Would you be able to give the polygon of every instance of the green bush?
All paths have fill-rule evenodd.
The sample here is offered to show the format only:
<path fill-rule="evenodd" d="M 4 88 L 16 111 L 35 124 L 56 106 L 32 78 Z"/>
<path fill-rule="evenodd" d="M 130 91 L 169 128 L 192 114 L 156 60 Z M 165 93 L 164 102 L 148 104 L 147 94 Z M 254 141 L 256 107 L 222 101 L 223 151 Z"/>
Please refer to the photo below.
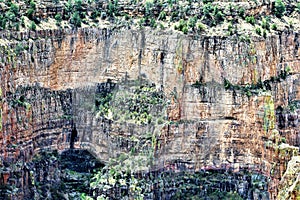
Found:
<path fill-rule="evenodd" d="M 162 30 L 166 29 L 165 28 L 163 24 L 161 23 L 159 23 L 159 28 Z"/>
<path fill-rule="evenodd" d="M 99 16 L 99 12 L 97 10 L 93 10 L 91 14 L 90 18 L 94 20 Z"/>
<path fill-rule="evenodd" d="M 263 37 L 266 38 L 267 36 L 267 31 L 265 30 L 263 30 Z"/>
<path fill-rule="evenodd" d="M 224 17 L 223 13 L 221 13 L 223 12 L 217 9 L 219 8 L 215 7 L 213 15 L 214 15 L 216 22 L 218 22 L 223 21 Z"/>
<path fill-rule="evenodd" d="M 36 25 L 34 21 L 32 21 L 29 27 L 31 30 L 36 30 Z"/>
<path fill-rule="evenodd" d="M 284 14 L 286 11 L 286 7 L 282 0 L 276 0 L 275 3 L 274 12 L 276 17 L 277 17 L 281 18 Z"/>
<path fill-rule="evenodd" d="M 228 35 L 233 35 L 233 26 L 231 22 L 228 24 Z"/>
<path fill-rule="evenodd" d="M 12 3 L 10 7 L 10 11 L 16 15 L 20 14 L 19 13 L 19 7 L 15 4 Z"/>
<path fill-rule="evenodd" d="M 185 34 L 189 33 L 188 32 L 188 26 L 186 21 L 182 19 L 181 18 L 178 25 L 179 26 L 175 25 L 175 30 L 177 30 L 181 31 Z"/>
<path fill-rule="evenodd" d="M 30 8 L 34 9 L 35 11 L 36 9 L 36 3 L 32 0 L 30 2 Z"/>
<path fill-rule="evenodd" d="M 72 24 L 76 27 L 81 27 L 81 22 L 82 22 L 78 12 L 75 12 L 72 16 L 70 22 Z"/>
<path fill-rule="evenodd" d="M 117 15 L 118 11 L 118 0 L 113 1 L 115 2 L 109 1 L 108 8 L 108 16 L 112 17 L 116 15 Z"/>
<path fill-rule="evenodd" d="M 0 14 L 0 26 L 3 30 L 4 29 L 6 28 L 6 24 L 7 20 L 4 16 Z"/>
<path fill-rule="evenodd" d="M 173 21 L 177 20 L 179 17 L 178 18 L 179 12 L 177 10 L 173 10 L 175 11 L 171 12 L 171 16 L 170 20 Z"/>
<path fill-rule="evenodd" d="M 24 48 L 22 44 L 18 43 L 15 48 L 14 53 L 15 51 L 16 55 L 19 55 L 23 50 L 24 52 Z"/>
<path fill-rule="evenodd" d="M 249 23 L 253 25 L 255 25 L 255 21 L 256 21 L 254 17 L 255 16 L 248 16 L 245 18 L 247 23 Z"/>
<path fill-rule="evenodd" d="M 200 22 L 197 26 L 197 27 L 200 32 L 205 30 L 205 25 L 204 24 Z"/>
<path fill-rule="evenodd" d="M 210 21 L 211 25 L 218 25 L 216 24 L 224 20 L 224 15 L 220 9 L 219 10 L 218 6 L 212 6 L 212 4 L 210 3 L 203 5 L 203 12 L 204 16 L 208 19 L 213 19 Z"/>
<path fill-rule="evenodd" d="M 152 16 L 152 12 L 151 12 L 153 5 L 154 4 L 150 1 L 146 1 L 145 8 L 145 16 Z"/>
<path fill-rule="evenodd" d="M 242 18 L 244 19 L 245 15 L 245 9 L 242 7 L 240 7 L 238 11 L 238 15 Z"/>
<path fill-rule="evenodd" d="M 20 22 L 16 22 L 18 23 L 15 23 L 15 27 L 16 31 L 20 31 Z"/>
<path fill-rule="evenodd" d="M 55 19 L 59 24 L 62 20 L 62 15 L 59 13 L 55 15 Z"/>
<path fill-rule="evenodd" d="M 191 17 L 188 22 L 188 26 L 191 28 L 194 28 L 196 25 L 197 21 L 197 17 L 195 16 L 196 17 Z"/>
<path fill-rule="evenodd" d="M 21 18 L 21 26 L 24 27 L 25 27 L 25 20 L 23 16 Z"/>
<path fill-rule="evenodd" d="M 33 17 L 35 10 L 31 8 L 29 8 L 26 13 L 26 14 L 29 19 L 33 19 Z"/>
<path fill-rule="evenodd" d="M 183 27 L 182 31 L 185 35 L 186 34 L 188 33 L 188 27 L 186 25 L 185 27 Z"/>
<path fill-rule="evenodd" d="M 13 12 L 9 11 L 8 10 L 5 14 L 5 19 L 6 17 L 7 21 L 16 22 L 17 21 L 17 17 L 16 16 Z"/>
<path fill-rule="evenodd" d="M 82 9 L 82 0 L 75 0 L 75 5 L 74 3 L 76 11 L 81 11 Z"/>
<path fill-rule="evenodd" d="M 157 24 L 155 18 L 151 18 L 150 22 L 150 26 L 154 28 L 158 27 L 157 26 Z"/>
<path fill-rule="evenodd" d="M 263 18 L 262 21 L 262 26 L 261 24 L 262 28 L 263 28 L 267 30 L 271 30 L 270 29 L 269 19 L 270 20 L 267 16 L 266 18 Z"/>
<path fill-rule="evenodd" d="M 166 19 L 166 15 L 165 11 L 161 11 L 163 12 L 160 12 L 158 19 L 161 20 L 165 20 Z"/>
<path fill-rule="evenodd" d="M 210 18 L 211 18 L 211 15 L 214 9 L 214 8 L 211 3 L 207 3 L 209 4 L 205 4 L 203 7 L 203 13 L 205 17 Z"/>
<path fill-rule="evenodd" d="M 32 0 L 30 2 L 30 6 L 26 13 L 26 14 L 29 19 L 33 20 L 35 11 L 36 11 L 36 3 Z"/>
<path fill-rule="evenodd" d="M 300 2 L 299 3 L 298 2 L 296 6 L 296 10 L 299 14 L 300 12 Z"/>
<path fill-rule="evenodd" d="M 261 35 L 261 31 L 260 27 L 256 27 L 255 32 L 259 35 Z"/>
<path fill-rule="evenodd" d="M 64 16 L 63 16 L 66 20 L 70 18 L 71 14 L 73 11 L 73 5 L 71 1 L 72 0 L 68 0 L 68 1 L 65 5 L 65 9 Z"/>
<path fill-rule="evenodd" d="M 142 28 L 145 24 L 145 18 L 141 18 L 138 22 L 140 28 Z"/>
<path fill-rule="evenodd" d="M 277 25 L 276 24 L 272 24 L 271 27 L 271 29 L 276 31 L 277 29 Z"/>

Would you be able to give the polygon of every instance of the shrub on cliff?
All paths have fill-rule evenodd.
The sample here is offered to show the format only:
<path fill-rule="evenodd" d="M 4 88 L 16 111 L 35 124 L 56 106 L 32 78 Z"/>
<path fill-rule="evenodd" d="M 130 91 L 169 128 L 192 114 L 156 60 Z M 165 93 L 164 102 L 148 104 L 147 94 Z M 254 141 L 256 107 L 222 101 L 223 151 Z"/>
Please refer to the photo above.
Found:
<path fill-rule="evenodd" d="M 201 32 L 205 30 L 206 28 L 206 27 L 203 23 L 199 22 L 197 25 L 197 28 L 199 32 Z"/>
<path fill-rule="evenodd" d="M 153 2 L 149 1 L 146 1 L 144 14 L 145 14 L 146 17 L 148 17 L 152 16 L 153 12 L 152 14 Z"/>
<path fill-rule="evenodd" d="M 271 27 L 271 29 L 276 31 L 277 29 L 277 25 L 276 24 L 272 24 Z"/>
<path fill-rule="evenodd" d="M 0 14 L 0 27 L 1 29 L 5 29 L 6 25 L 6 21 L 7 21 L 4 16 Z"/>
<path fill-rule="evenodd" d="M 255 20 L 254 16 L 248 16 L 245 18 L 247 23 L 249 23 L 253 25 L 255 24 Z"/>
<path fill-rule="evenodd" d="M 59 13 L 55 15 L 56 25 L 60 26 L 62 19 L 62 15 Z"/>
<path fill-rule="evenodd" d="M 212 13 L 214 8 L 213 7 L 211 3 L 207 3 L 209 4 L 205 4 L 203 7 L 203 13 L 206 18 L 211 18 L 211 13 Z"/>
<path fill-rule="evenodd" d="M 34 21 L 32 21 L 29 27 L 31 30 L 36 30 L 36 25 Z"/>
<path fill-rule="evenodd" d="M 63 16 L 65 20 L 69 19 L 71 15 L 71 14 L 73 11 L 73 5 L 71 1 L 69 0 L 68 1 L 65 5 L 65 9 L 64 16 Z"/>
<path fill-rule="evenodd" d="M 268 17 L 264 17 L 266 18 L 262 18 L 262 20 L 261 24 L 262 28 L 267 29 L 265 30 L 270 30 L 270 22 L 269 24 L 270 20 Z"/>
<path fill-rule="evenodd" d="M 296 6 L 296 10 L 299 14 L 300 12 L 300 2 L 299 3 L 298 2 Z"/>
<path fill-rule="evenodd" d="M 75 5 L 74 3 L 75 8 L 77 11 L 81 11 L 82 9 L 82 0 L 75 0 Z"/>
<path fill-rule="evenodd" d="M 210 20 L 211 21 L 209 21 L 211 25 L 217 25 L 218 23 L 223 21 L 224 19 L 224 15 L 222 11 L 222 10 L 219 9 L 217 5 L 215 6 L 214 6 L 210 3 L 203 5 L 203 13 L 206 18 Z"/>
<path fill-rule="evenodd" d="M 93 10 L 90 16 L 91 19 L 95 21 L 96 21 L 96 18 L 101 14 L 97 11 L 99 10 L 94 9 L 96 10 Z"/>
<path fill-rule="evenodd" d="M 197 16 L 193 16 L 195 17 L 191 17 L 188 22 L 188 26 L 193 29 L 195 28 L 198 18 L 197 20 Z"/>
<path fill-rule="evenodd" d="M 72 16 L 70 22 L 72 24 L 76 27 L 81 27 L 81 23 L 82 21 L 80 17 L 78 12 L 75 12 Z"/>
<path fill-rule="evenodd" d="M 282 0 L 277 0 L 275 1 L 274 10 L 275 16 L 281 18 L 284 14 L 286 11 L 286 7 Z"/>
<path fill-rule="evenodd" d="M 188 26 L 187 28 L 188 25 L 186 21 L 182 19 L 180 19 L 179 24 L 174 26 L 175 30 L 177 30 L 181 31 L 185 34 L 189 33 L 188 32 Z"/>
<path fill-rule="evenodd" d="M 261 35 L 261 31 L 260 27 L 256 27 L 255 32 L 257 33 L 255 34 Z"/>
<path fill-rule="evenodd" d="M 17 21 L 17 17 L 16 16 L 13 12 L 9 11 L 5 13 L 5 18 L 6 18 L 8 22 L 16 22 Z"/>
<path fill-rule="evenodd" d="M 158 19 L 161 20 L 165 20 L 166 18 L 166 13 L 167 12 L 164 11 L 160 12 Z"/>
<path fill-rule="evenodd" d="M 114 0 L 116 1 L 109 1 L 108 8 L 108 13 L 107 11 L 108 16 L 113 17 L 118 14 L 118 0 Z"/>
<path fill-rule="evenodd" d="M 19 7 L 15 4 L 12 3 L 10 7 L 10 11 L 16 15 L 16 17 L 19 13 Z"/>
<path fill-rule="evenodd" d="M 243 20 L 245 17 L 245 10 L 242 6 L 240 9 L 239 7 L 238 14 Z"/>
<path fill-rule="evenodd" d="M 30 2 L 30 6 L 28 10 L 27 9 L 26 14 L 29 19 L 33 20 L 35 11 L 36 11 L 36 3 L 32 0 Z"/>

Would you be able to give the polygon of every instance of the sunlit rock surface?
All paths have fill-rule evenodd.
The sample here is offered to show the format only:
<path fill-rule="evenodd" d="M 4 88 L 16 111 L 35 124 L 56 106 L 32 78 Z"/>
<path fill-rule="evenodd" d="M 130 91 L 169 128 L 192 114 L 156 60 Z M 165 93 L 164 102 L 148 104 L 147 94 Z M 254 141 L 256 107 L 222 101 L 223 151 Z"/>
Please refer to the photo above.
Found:
<path fill-rule="evenodd" d="M 176 172 L 191 171 L 227 170 L 238 173 L 245 170 L 262 175 L 268 184 L 263 185 L 266 198 L 275 199 L 278 194 L 282 198 L 295 198 L 298 180 L 295 173 L 291 175 L 289 169 L 296 165 L 295 157 L 299 154 L 300 138 L 299 134 L 300 74 L 299 46 L 300 40 L 298 32 L 288 29 L 275 34 L 270 34 L 265 38 L 253 35 L 246 40 L 238 36 L 199 34 L 187 35 L 168 29 L 164 31 L 147 28 L 139 29 L 82 28 L 74 29 L 67 28 L 17 32 L 6 31 L 0 34 L 1 41 L 0 96 L 1 118 L 0 147 L 1 187 L 11 192 L 10 196 L 15 199 L 34 194 L 31 186 L 35 180 L 30 172 L 37 167 L 28 164 L 42 152 L 56 150 L 60 153 L 70 148 L 87 150 L 101 162 L 107 164 L 113 158 L 117 158 L 124 153 L 130 155 L 127 159 L 134 163 L 140 159 L 145 164 L 131 169 L 136 173 L 166 169 Z M 248 12 L 255 14 L 268 9 L 271 5 L 265 2 L 259 2 L 260 8 L 247 3 Z M 55 171 L 58 166 L 51 158 L 45 165 Z M 264 197 L 255 197 L 256 191 L 249 197 L 241 191 L 242 198 L 259 199 Z M 60 182 L 60 171 L 54 181 Z M 293 183 L 285 185 L 285 180 Z M 234 191 L 238 191 L 236 182 Z"/>

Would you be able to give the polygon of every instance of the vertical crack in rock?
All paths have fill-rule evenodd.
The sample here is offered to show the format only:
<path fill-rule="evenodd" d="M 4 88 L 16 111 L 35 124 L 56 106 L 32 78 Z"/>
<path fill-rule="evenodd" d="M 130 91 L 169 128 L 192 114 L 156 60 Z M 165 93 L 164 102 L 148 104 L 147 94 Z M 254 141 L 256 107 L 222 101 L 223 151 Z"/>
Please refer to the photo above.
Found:
<path fill-rule="evenodd" d="M 180 33 L 154 32 L 147 29 L 137 30 L 120 30 L 79 28 L 75 30 L 30 32 L 24 34 L 25 42 L 15 41 L 1 48 L 0 91 L 1 122 L 0 141 L 1 194 L 15 191 L 14 197 L 38 194 L 34 191 L 38 186 L 33 177 L 50 177 L 51 173 L 58 183 L 60 178 L 55 176 L 55 172 L 63 174 L 53 154 L 32 164 L 45 151 L 56 151 L 59 156 L 64 150 L 70 149 L 75 152 L 79 149 L 87 150 L 108 167 L 127 166 L 137 178 L 142 170 L 149 171 L 149 176 L 163 177 L 163 187 L 167 192 L 161 192 L 155 178 L 150 181 L 155 191 L 148 193 L 149 198 L 161 195 L 175 198 L 176 194 L 184 198 L 180 184 L 175 181 L 181 189 L 171 190 L 168 185 L 169 176 L 166 171 L 185 173 L 191 177 L 183 183 L 198 182 L 204 188 L 209 189 L 205 184 L 218 188 L 211 192 L 235 191 L 244 198 L 267 198 L 269 188 L 270 198 L 278 193 L 277 187 L 285 188 L 278 183 L 286 170 L 288 161 L 297 155 L 300 144 L 299 128 L 299 37 L 297 33 L 283 32 L 279 35 L 269 36 L 265 39 L 254 37 L 248 42 L 234 36 L 223 37 L 199 35 L 198 39 Z M 222 182 L 207 179 L 213 179 L 212 173 L 220 180 L 224 173 L 232 177 Z M 170 172 L 170 176 L 185 180 L 186 174 L 176 176 Z M 48 181 L 41 191 L 50 191 Z M 245 175 L 241 172 L 246 169 L 250 174 Z M 111 162 L 121 164 L 112 166 Z M 193 174 L 186 173 L 192 171 L 198 172 Z M 98 186 L 92 189 L 100 191 Z M 139 166 L 135 169 L 132 164 Z"/>

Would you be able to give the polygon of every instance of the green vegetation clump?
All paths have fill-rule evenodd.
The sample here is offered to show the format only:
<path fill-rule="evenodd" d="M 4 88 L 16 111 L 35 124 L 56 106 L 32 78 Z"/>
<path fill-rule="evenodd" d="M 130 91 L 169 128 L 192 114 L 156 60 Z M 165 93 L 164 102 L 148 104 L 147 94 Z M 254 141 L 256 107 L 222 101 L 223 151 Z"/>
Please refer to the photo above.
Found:
<path fill-rule="evenodd" d="M 188 24 L 185 20 L 181 19 L 180 20 L 178 25 L 175 25 L 175 30 L 177 30 L 181 31 L 185 34 L 189 33 L 188 32 Z"/>
<path fill-rule="evenodd" d="M 263 116 L 264 123 L 263 127 L 264 127 L 265 132 L 268 132 L 274 129 L 275 127 L 275 114 L 274 103 L 273 99 L 269 96 L 267 96 L 265 100 L 264 113 L 264 118 Z"/>
<path fill-rule="evenodd" d="M 56 12 L 45 18 L 41 15 L 40 2 L 33 0 L 23 0 L 13 3 L 10 0 L 4 3 L 8 10 L 4 6 L 4 11 L 0 15 L 0 30 L 20 30 L 21 28 L 32 28 L 26 24 L 26 17 L 37 24 L 44 22 L 51 22 L 48 18 L 52 18 L 56 20 L 56 25 L 60 28 L 63 20 L 66 27 L 80 27 L 84 24 L 95 27 L 99 25 L 125 27 L 142 27 L 147 26 L 154 29 L 158 28 L 164 30 L 169 27 L 173 27 L 185 34 L 189 33 L 198 33 L 202 31 L 207 27 L 219 26 L 218 33 L 224 35 L 221 31 L 228 31 L 227 35 L 240 34 L 241 31 L 246 31 L 246 29 L 240 30 L 240 26 L 236 25 L 242 19 L 253 25 L 260 24 L 265 31 L 263 29 L 261 35 L 266 37 L 268 32 L 272 28 L 268 16 L 260 20 L 261 17 L 256 14 L 253 16 L 246 16 L 248 13 L 245 8 L 231 2 L 226 8 L 220 3 L 210 0 L 203 1 L 196 6 L 194 1 L 181 2 L 177 0 L 159 1 L 154 1 L 150 0 L 144 1 L 130 1 L 123 5 L 123 2 L 119 3 L 119 0 L 110 0 L 105 3 L 99 1 L 89 0 L 71 0 L 65 1 L 55 0 L 45 3 L 56 4 L 63 9 Z M 276 17 L 281 17 L 285 14 L 287 9 L 283 0 L 275 0 L 272 12 Z M 289 11 L 293 8 L 295 12 L 300 12 L 300 2 L 288 7 Z M 234 30 L 229 26 L 227 30 L 221 25 L 224 21 L 233 23 Z M 201 26 L 198 28 L 198 18 L 201 22 Z M 273 32 L 278 30 L 273 26 Z M 297 26 L 290 26 L 291 29 Z M 207 33 L 211 33 L 209 30 Z"/>
<path fill-rule="evenodd" d="M 79 12 L 75 12 L 72 16 L 70 20 L 70 23 L 74 25 L 76 27 L 81 27 L 81 25 L 82 21 L 80 17 Z"/>
<path fill-rule="evenodd" d="M 108 16 L 112 18 L 117 15 L 118 15 L 118 0 L 114 0 L 116 1 L 109 1 L 107 15 L 108 13 Z"/>
<path fill-rule="evenodd" d="M 275 23 L 271 25 L 271 29 L 275 31 L 277 30 L 277 25 Z"/>
<path fill-rule="evenodd" d="M 165 20 L 166 18 L 166 13 L 167 12 L 164 11 L 160 12 L 158 19 L 161 20 Z"/>
<path fill-rule="evenodd" d="M 225 78 L 223 81 L 223 83 L 225 90 L 228 90 L 241 91 L 241 92 L 249 97 L 253 95 L 261 94 L 259 93 L 262 91 L 271 91 L 272 89 L 271 85 L 272 83 L 276 83 L 286 79 L 289 74 L 290 76 L 290 70 L 292 70 L 288 67 L 283 70 L 281 70 L 279 74 L 276 76 L 272 76 L 270 79 L 263 81 L 260 79 L 255 83 L 243 85 L 239 85 L 237 84 L 235 85 Z"/>
<path fill-rule="evenodd" d="M 255 32 L 257 33 L 255 34 L 261 35 L 262 31 L 261 33 L 261 28 L 260 27 L 256 27 Z"/>
<path fill-rule="evenodd" d="M 29 4 L 30 4 L 30 6 L 26 13 L 28 18 L 32 20 L 34 20 L 34 16 L 36 9 L 36 3 L 32 0 L 31 0 Z"/>
<path fill-rule="evenodd" d="M 217 5 L 214 6 L 210 3 L 208 3 L 204 5 L 202 11 L 203 9 L 203 13 L 207 21 L 210 25 L 215 26 L 220 23 L 224 21 L 224 15 L 222 11 Z"/>
<path fill-rule="evenodd" d="M 200 22 L 200 23 L 197 24 L 197 30 L 200 32 L 204 31 L 206 28 L 204 24 Z"/>
<path fill-rule="evenodd" d="M 61 24 L 62 20 L 62 15 L 59 13 L 55 15 L 56 24 L 59 26 Z"/>
<path fill-rule="evenodd" d="M 36 29 L 36 25 L 34 21 L 32 21 L 29 27 L 31 31 L 32 30 L 35 31 Z"/>
<path fill-rule="evenodd" d="M 280 18 L 284 15 L 286 11 L 286 7 L 283 1 L 281 0 L 276 0 L 275 2 L 274 13 L 276 17 Z"/>
<path fill-rule="evenodd" d="M 263 29 L 270 30 L 270 19 L 267 17 L 263 18 L 262 17 L 261 25 Z"/>
<path fill-rule="evenodd" d="M 234 32 L 232 23 L 230 22 L 228 25 L 228 35 L 233 35 Z"/>
<path fill-rule="evenodd" d="M 245 17 L 245 9 L 242 7 L 240 7 L 238 11 L 239 18 L 240 16 L 243 20 Z"/>
<path fill-rule="evenodd" d="M 299 14 L 300 12 L 300 3 L 299 1 L 296 5 L 296 10 Z"/>
<path fill-rule="evenodd" d="M 255 16 L 247 16 L 245 19 L 247 23 L 249 23 L 253 25 L 255 25 L 256 21 L 254 17 Z"/>
<path fill-rule="evenodd" d="M 225 187 L 235 188 L 243 178 L 247 177 L 247 181 L 249 185 L 249 191 L 258 191 L 263 195 L 267 195 L 267 191 L 264 191 L 267 185 L 266 177 L 258 174 L 253 174 L 242 171 L 235 174 L 230 171 L 218 170 L 211 170 L 196 172 L 175 172 L 171 170 L 160 172 L 155 171 L 140 173 L 132 173 L 132 169 L 126 169 L 127 156 L 122 154 L 114 161 L 114 165 L 105 169 L 95 174 L 92 180 L 91 186 L 96 192 L 91 192 L 89 198 L 93 199 L 93 197 L 101 195 L 101 199 L 109 199 L 111 196 L 119 199 L 153 199 L 154 195 L 168 197 L 168 199 L 191 199 L 195 200 L 200 199 L 230 199 L 241 200 L 247 198 L 248 193 L 245 195 L 240 193 L 235 189 L 229 192 L 224 189 Z M 170 166 L 176 166 L 176 163 L 169 163 Z M 85 194 L 84 196 L 89 196 Z"/>
<path fill-rule="evenodd" d="M 100 116 L 117 121 L 133 123 L 143 125 L 148 124 L 154 122 L 154 118 L 158 117 L 159 113 L 161 113 L 166 103 L 163 95 L 161 91 L 157 91 L 155 87 L 145 84 L 147 85 L 134 86 L 127 88 L 123 90 L 117 90 L 113 92 L 105 93 L 101 93 L 96 96 L 96 104 L 97 116 L 100 117 Z"/>

